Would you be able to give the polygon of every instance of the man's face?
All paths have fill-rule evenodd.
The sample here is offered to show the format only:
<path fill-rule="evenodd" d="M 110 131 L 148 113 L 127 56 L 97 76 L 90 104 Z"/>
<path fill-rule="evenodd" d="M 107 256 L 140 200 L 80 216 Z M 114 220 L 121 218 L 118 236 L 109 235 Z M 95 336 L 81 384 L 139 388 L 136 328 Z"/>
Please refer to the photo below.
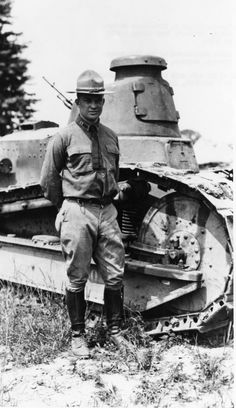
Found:
<path fill-rule="evenodd" d="M 85 119 L 90 122 L 96 122 L 100 115 L 101 115 L 103 107 L 105 101 L 103 95 L 96 95 L 78 94 L 77 97 L 77 104 L 79 107 L 81 116 Z"/>

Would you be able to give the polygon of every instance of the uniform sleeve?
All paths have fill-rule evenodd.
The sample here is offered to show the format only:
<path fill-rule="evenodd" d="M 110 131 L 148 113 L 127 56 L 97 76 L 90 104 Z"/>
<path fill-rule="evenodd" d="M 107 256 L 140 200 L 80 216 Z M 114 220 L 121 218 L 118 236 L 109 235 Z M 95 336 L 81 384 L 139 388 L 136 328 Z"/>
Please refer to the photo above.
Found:
<path fill-rule="evenodd" d="M 65 165 L 65 149 L 62 136 L 58 133 L 49 141 L 46 152 L 44 161 L 41 172 L 40 183 L 45 197 L 50 200 L 53 204 L 59 208 L 61 207 L 63 199 L 62 186 L 62 179 L 60 174 Z"/>

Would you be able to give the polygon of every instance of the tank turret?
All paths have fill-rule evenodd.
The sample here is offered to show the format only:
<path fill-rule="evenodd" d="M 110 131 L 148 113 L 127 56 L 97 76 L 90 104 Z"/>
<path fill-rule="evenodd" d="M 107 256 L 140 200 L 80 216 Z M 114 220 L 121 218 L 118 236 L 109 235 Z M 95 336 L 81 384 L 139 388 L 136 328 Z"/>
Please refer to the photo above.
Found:
<path fill-rule="evenodd" d="M 121 162 L 127 164 L 140 162 L 144 163 L 154 163 L 159 166 L 166 166 L 182 170 L 188 170 L 192 172 L 197 172 L 199 171 L 191 141 L 181 137 L 178 125 L 179 115 L 175 108 L 173 97 L 174 92 L 167 81 L 162 78 L 162 71 L 167 68 L 167 63 L 163 58 L 155 56 L 146 55 L 142 56 L 135 55 L 113 59 L 110 65 L 110 70 L 116 73 L 114 82 L 106 87 L 109 92 L 105 97 L 106 100 L 101 118 L 101 121 L 116 132 L 119 136 L 121 155 Z M 78 116 L 78 106 L 74 103 L 70 117 L 69 122 L 73 121 Z"/>
<path fill-rule="evenodd" d="M 128 135 L 170 137 L 180 137 L 178 126 L 179 115 L 175 108 L 173 97 L 173 91 L 169 84 L 162 77 L 162 71 L 167 68 L 167 63 L 163 58 L 151 56 L 131 56 L 114 59 L 111 63 L 110 70 L 115 72 L 115 82 L 109 89 L 115 93 L 107 95 L 102 118 L 107 125 L 114 129 L 120 135 Z"/>

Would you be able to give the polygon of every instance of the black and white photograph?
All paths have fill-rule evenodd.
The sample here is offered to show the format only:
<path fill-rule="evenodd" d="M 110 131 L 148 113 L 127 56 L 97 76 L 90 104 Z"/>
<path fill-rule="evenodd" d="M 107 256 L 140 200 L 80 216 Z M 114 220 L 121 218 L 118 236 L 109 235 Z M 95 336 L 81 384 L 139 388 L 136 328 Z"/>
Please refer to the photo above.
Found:
<path fill-rule="evenodd" d="M 98 0 L 0 0 L 0 407 L 35 408 L 234 408 L 234 382 L 233 211 L 234 207 L 233 188 L 235 113 L 235 7 L 233 1 L 207 0 L 203 2 L 192 0 Z"/>

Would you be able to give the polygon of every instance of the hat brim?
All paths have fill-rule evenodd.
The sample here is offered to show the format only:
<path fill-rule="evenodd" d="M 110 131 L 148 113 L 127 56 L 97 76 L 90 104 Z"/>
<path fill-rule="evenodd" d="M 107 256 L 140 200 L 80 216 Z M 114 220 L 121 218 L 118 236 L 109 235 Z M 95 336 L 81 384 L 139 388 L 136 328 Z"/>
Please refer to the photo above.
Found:
<path fill-rule="evenodd" d="M 80 93 L 78 94 L 94 95 L 102 95 L 111 94 L 115 92 L 113 91 L 105 91 L 107 90 L 101 91 L 90 91 L 80 90 L 77 90 L 73 91 L 67 91 L 67 93 L 75 94 Z"/>

